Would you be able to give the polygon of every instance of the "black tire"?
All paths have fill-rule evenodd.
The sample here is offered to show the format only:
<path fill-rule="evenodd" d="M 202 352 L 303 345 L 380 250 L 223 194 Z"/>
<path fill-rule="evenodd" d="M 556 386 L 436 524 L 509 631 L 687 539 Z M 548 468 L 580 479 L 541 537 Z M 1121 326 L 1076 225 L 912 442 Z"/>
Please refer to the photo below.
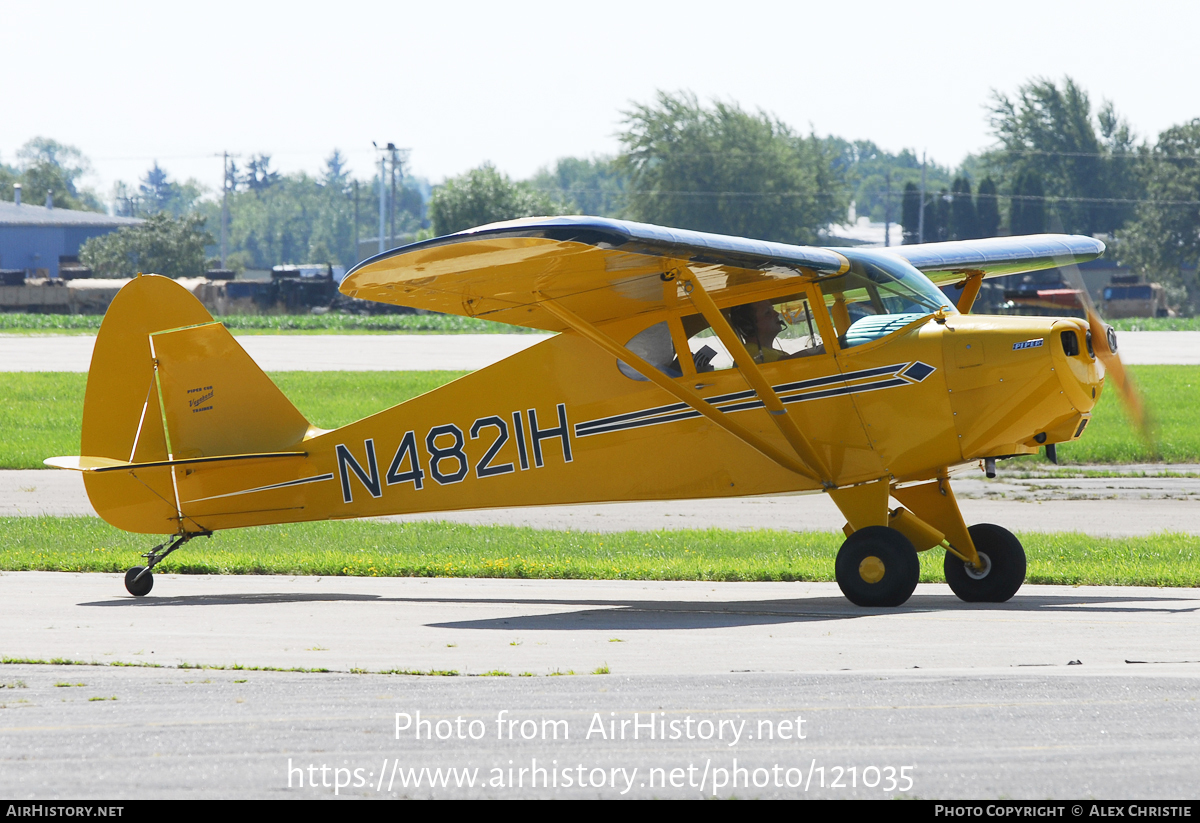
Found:
<path fill-rule="evenodd" d="M 1020 542 L 1012 533 L 1002 527 L 992 524 L 977 524 L 968 529 L 977 551 L 986 560 L 985 569 L 982 575 L 977 574 L 973 568 L 949 552 L 945 555 L 944 568 L 946 580 L 954 593 L 964 602 L 1005 602 L 1012 598 L 1024 582 L 1026 571 L 1026 555 Z"/>
<path fill-rule="evenodd" d="M 142 597 L 149 593 L 153 586 L 153 579 L 152 574 L 148 572 L 135 582 L 137 575 L 142 572 L 145 567 L 138 566 L 130 569 L 126 572 L 125 579 L 125 585 L 129 593 L 136 597 Z"/>
<path fill-rule="evenodd" d="M 835 565 L 836 580 L 844 595 L 855 605 L 867 607 L 894 607 L 904 604 L 913 593 L 919 579 L 920 567 L 916 551 L 911 542 L 897 530 L 882 526 L 871 526 L 856 531 L 844 542 L 838 553 Z"/>

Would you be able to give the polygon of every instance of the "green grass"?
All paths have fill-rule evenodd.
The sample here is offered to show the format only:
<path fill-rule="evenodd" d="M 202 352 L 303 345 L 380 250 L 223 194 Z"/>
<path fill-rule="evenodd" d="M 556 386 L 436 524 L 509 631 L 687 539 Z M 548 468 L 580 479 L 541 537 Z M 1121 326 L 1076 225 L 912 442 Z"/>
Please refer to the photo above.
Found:
<path fill-rule="evenodd" d="M 1124 463 L 1160 460 L 1170 463 L 1200 462 L 1200 366 L 1154 366 L 1129 366 L 1129 370 L 1141 392 L 1157 434 L 1157 445 L 1143 443 L 1128 422 L 1116 391 L 1110 387 L 1102 395 L 1087 430 L 1079 441 L 1060 445 L 1057 452 L 1061 463 Z"/>
<path fill-rule="evenodd" d="M 405 372 L 277 372 L 269 376 L 314 425 L 324 428 L 334 428 L 345 425 L 435 389 L 468 373 L 464 371 L 409 371 Z M 1196 375 L 1200 382 L 1200 368 Z"/>
<path fill-rule="evenodd" d="M 364 316 L 336 314 L 306 315 L 241 315 L 219 316 L 215 318 L 236 334 L 270 334 L 293 333 L 317 334 L 438 333 L 543 333 L 538 330 L 456 315 L 425 314 Z M 0 313 L 0 334 L 95 334 L 104 318 L 100 315 L 72 315 Z"/>
<path fill-rule="evenodd" d="M 267 574 L 339 576 L 746 581 L 832 581 L 835 555 L 844 537 L 838 532 L 811 532 L 700 530 L 596 534 L 496 526 L 484 527 L 437 523 L 392 523 L 346 521 L 252 528 L 223 532 L 210 539 L 196 541 L 158 566 L 156 572 L 194 574 Z M 1027 580 L 1032 583 L 1090 585 L 1200 586 L 1200 536 L 1175 534 L 1122 538 L 1101 538 L 1072 533 L 1027 533 L 1020 535 L 1029 557 Z M 95 518 L 1 518 L 0 569 L 78 572 L 121 572 L 138 563 L 155 538 L 122 533 Z M 922 582 L 942 582 L 942 552 L 922 552 Z"/>
<path fill-rule="evenodd" d="M 1200 317 L 1177 317 L 1175 318 L 1130 318 L 1114 319 L 1106 321 L 1117 331 L 1200 331 Z"/>
<path fill-rule="evenodd" d="M 1200 462 L 1200 366 L 1134 366 L 1129 369 L 1142 389 L 1160 436 L 1156 449 L 1143 444 L 1128 425 L 1114 390 L 1105 392 L 1081 441 L 1059 446 L 1059 458 L 1062 463 L 1123 463 L 1161 460 L 1172 463 Z M 44 457 L 77 454 L 86 375 L 79 373 L 44 373 L 0 372 L 0 468 L 42 468 Z M 467 372 L 282 372 L 271 375 L 283 391 L 314 424 L 325 429 L 341 426 L 431 390 Z M 1035 462 L 1042 458 L 1027 458 L 1006 465 Z"/>
<path fill-rule="evenodd" d="M 0 465 L 0 469 L 43 468 L 45 457 L 77 454 L 80 449 L 80 432 L 86 375 L 81 373 L 0 372 Z M 271 374 L 272 378 L 313 424 L 323 428 L 336 428 L 429 391 L 461 376 L 467 372 L 434 371 L 430 372 L 283 372 Z"/>

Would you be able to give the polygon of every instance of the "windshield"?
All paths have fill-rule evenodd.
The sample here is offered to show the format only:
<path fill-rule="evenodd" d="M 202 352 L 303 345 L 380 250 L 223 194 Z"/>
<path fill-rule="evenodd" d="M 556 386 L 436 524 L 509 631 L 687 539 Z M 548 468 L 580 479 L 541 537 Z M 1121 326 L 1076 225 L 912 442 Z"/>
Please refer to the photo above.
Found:
<path fill-rule="evenodd" d="M 850 347 L 875 340 L 916 320 L 941 310 L 948 314 L 957 313 L 952 304 L 932 282 L 908 262 L 880 252 L 854 249 L 839 250 L 851 261 L 850 271 L 842 275 L 820 279 L 818 283 L 843 347 Z"/>

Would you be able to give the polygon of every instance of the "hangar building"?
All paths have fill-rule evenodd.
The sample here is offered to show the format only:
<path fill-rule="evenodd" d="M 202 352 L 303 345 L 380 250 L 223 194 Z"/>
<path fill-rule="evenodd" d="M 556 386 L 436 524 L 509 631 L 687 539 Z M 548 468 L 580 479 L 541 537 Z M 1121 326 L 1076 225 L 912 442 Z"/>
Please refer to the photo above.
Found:
<path fill-rule="evenodd" d="M 89 238 L 109 233 L 121 227 L 140 224 L 141 220 L 98 213 L 0 201 L 0 270 L 24 270 L 29 277 L 58 277 L 60 261 L 76 261 L 81 244 Z"/>

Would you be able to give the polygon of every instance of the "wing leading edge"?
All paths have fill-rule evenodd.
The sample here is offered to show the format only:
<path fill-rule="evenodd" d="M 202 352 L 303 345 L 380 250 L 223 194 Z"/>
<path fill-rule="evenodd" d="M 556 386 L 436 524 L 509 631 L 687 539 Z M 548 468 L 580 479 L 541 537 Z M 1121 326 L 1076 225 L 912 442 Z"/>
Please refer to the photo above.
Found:
<path fill-rule="evenodd" d="M 785 279 L 832 275 L 848 270 L 848 260 L 835 251 L 593 217 L 566 216 L 522 219 L 489 225 L 393 250 L 359 263 L 341 280 L 340 291 L 350 296 L 446 313 L 481 317 L 515 325 L 558 331 L 564 328 L 562 321 L 539 305 L 548 298 L 558 301 L 589 322 L 598 323 L 664 309 L 676 299 L 674 285 L 666 275 L 675 266 L 686 265 L 701 278 L 706 290 L 717 296 L 729 289 L 751 289 Z"/>

